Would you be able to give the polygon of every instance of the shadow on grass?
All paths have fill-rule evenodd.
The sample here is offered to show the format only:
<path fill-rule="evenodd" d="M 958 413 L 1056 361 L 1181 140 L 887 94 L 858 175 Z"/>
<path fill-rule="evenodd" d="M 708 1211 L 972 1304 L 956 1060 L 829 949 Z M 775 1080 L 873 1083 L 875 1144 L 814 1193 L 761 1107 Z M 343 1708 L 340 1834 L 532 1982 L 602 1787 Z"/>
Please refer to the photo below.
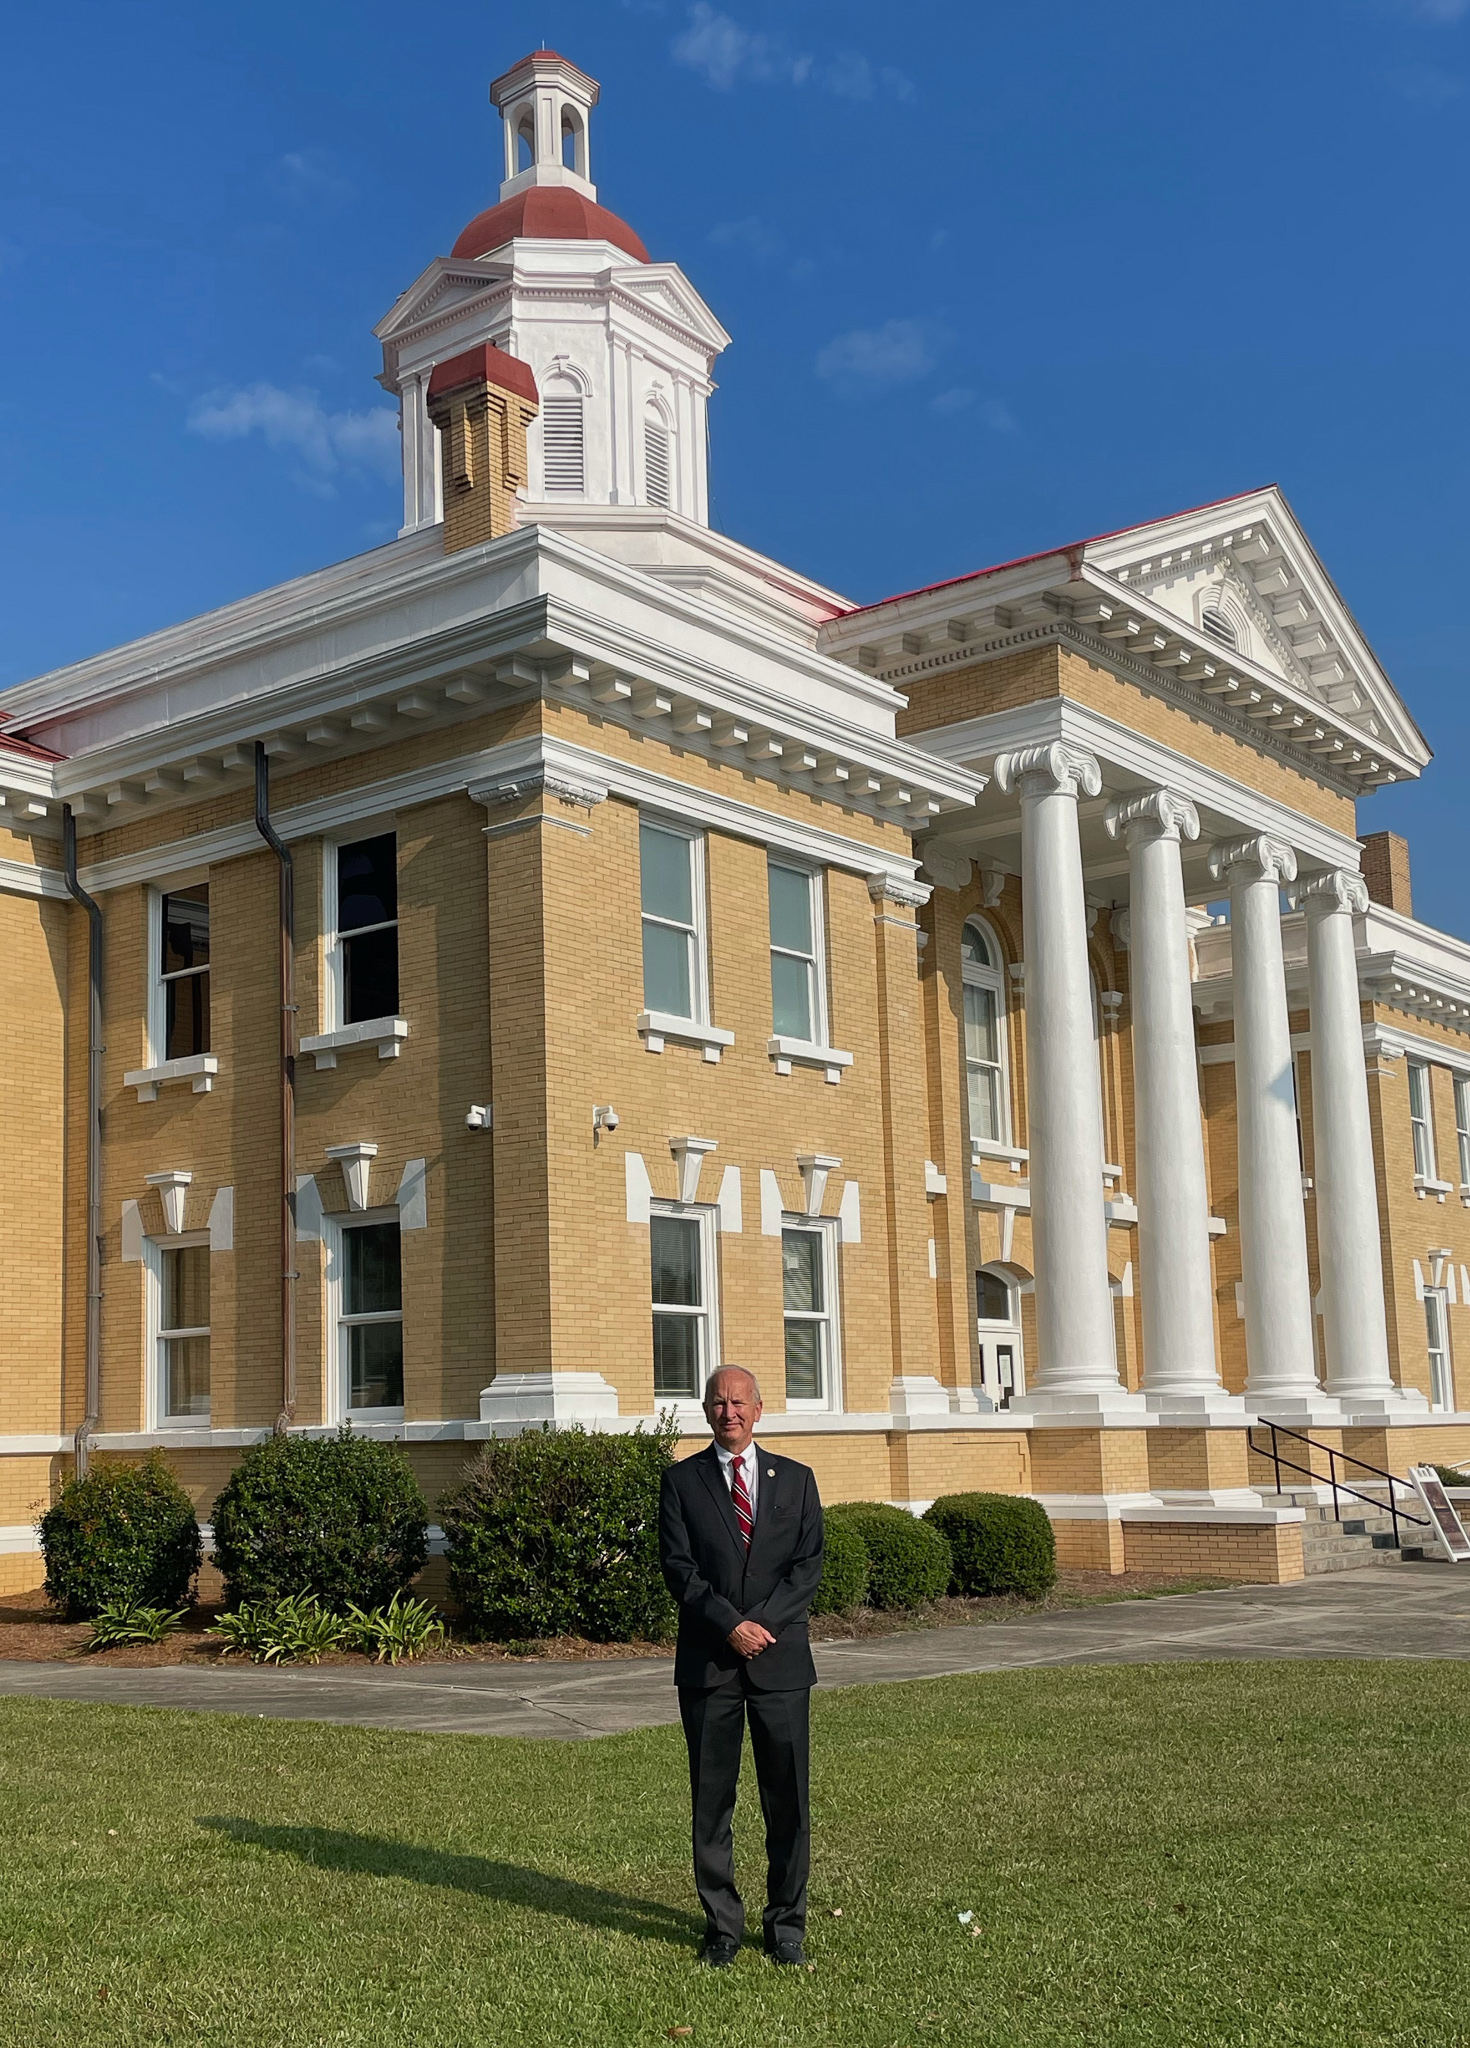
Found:
<path fill-rule="evenodd" d="M 407 1880 L 525 1907 L 602 1930 L 628 1934 L 646 1940 L 685 1945 L 703 1932 L 703 1917 L 657 1901 L 623 1895 L 513 1864 L 481 1857 L 451 1853 L 393 1840 L 322 1828 L 267 1825 L 234 1816 L 201 1816 L 196 1823 L 241 1843 L 293 1856 L 320 1869 Z"/>

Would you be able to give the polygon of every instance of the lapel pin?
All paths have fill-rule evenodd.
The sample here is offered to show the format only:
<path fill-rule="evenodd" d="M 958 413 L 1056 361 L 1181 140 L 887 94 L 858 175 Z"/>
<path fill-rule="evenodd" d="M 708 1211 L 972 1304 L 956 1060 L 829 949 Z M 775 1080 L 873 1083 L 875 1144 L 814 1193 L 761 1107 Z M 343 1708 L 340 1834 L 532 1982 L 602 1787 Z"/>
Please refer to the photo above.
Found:
<path fill-rule="evenodd" d="M 775 1478 L 775 1473 L 774 1468 L 767 1468 L 767 1472 L 766 1476 L 769 1478 Z"/>

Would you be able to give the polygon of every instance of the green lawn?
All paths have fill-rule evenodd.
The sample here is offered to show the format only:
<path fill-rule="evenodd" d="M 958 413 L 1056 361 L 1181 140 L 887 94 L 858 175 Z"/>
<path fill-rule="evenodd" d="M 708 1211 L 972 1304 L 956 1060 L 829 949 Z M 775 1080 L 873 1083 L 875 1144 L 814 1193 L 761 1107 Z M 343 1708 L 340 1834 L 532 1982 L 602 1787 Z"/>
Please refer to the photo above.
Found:
<path fill-rule="evenodd" d="M 814 1725 L 816 1846 L 809 1976 L 775 1972 L 752 1949 L 720 1976 L 696 1968 L 681 1741 L 674 1728 L 573 1745 L 376 1733 L 245 1719 L 23 1702 L 0 1703 L 0 2042 L 22 2044 L 301 2048 L 311 2044 L 625 2048 L 692 2026 L 692 2048 L 918 2048 L 924 2043 L 1300 2048 L 1445 2048 L 1470 2039 L 1470 1912 L 1467 1908 L 1470 1667 L 1462 1664 L 1316 1663 L 1072 1669 L 880 1686 L 819 1697 Z M 759 1924 L 758 1818 L 743 1800 L 739 1841 Z"/>

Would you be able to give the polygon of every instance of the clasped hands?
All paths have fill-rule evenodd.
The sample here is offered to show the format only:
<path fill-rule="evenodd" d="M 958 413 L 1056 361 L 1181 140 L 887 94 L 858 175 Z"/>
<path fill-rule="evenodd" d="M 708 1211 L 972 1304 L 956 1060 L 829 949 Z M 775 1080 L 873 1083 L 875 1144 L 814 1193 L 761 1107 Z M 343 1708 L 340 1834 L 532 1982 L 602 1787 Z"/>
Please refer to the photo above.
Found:
<path fill-rule="evenodd" d="M 752 1659 L 775 1642 L 776 1638 L 762 1625 L 753 1621 L 746 1620 L 739 1623 L 727 1636 L 727 1641 L 743 1658 Z"/>

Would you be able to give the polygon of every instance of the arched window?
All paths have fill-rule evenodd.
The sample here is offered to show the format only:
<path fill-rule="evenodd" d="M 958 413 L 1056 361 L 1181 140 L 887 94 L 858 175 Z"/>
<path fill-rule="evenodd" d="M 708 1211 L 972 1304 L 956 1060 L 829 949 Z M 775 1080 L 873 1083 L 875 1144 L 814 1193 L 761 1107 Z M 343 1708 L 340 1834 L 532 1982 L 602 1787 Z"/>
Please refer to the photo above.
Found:
<path fill-rule="evenodd" d="M 644 416 L 645 495 L 650 505 L 668 507 L 672 505 L 672 436 L 662 413 L 650 405 Z"/>
<path fill-rule="evenodd" d="M 546 497 L 582 496 L 585 491 L 584 402 L 581 390 L 573 379 L 562 374 L 546 380 L 543 390 L 541 415 L 544 488 Z"/>
<path fill-rule="evenodd" d="M 962 937 L 963 1021 L 970 1138 L 999 1144 L 1009 1142 L 1009 1095 L 1007 1061 L 1004 965 L 1000 946 L 991 928 L 977 919 L 966 923 Z"/>
<path fill-rule="evenodd" d="M 532 168 L 535 162 L 535 142 L 534 119 L 531 109 L 527 109 L 519 119 L 516 130 L 516 173 Z"/>
<path fill-rule="evenodd" d="M 581 175 L 586 176 L 585 132 L 580 121 L 570 108 L 564 107 L 561 116 L 561 145 L 563 166 Z"/>

